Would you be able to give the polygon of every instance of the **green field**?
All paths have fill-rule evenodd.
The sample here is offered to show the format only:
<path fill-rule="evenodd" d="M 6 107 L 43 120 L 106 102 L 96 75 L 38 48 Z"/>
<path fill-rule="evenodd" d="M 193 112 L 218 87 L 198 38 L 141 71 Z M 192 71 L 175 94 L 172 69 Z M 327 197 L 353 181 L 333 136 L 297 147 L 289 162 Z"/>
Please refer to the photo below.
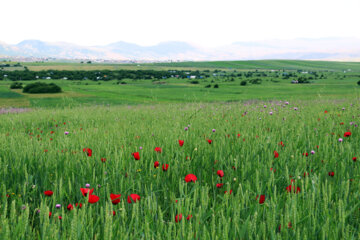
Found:
<path fill-rule="evenodd" d="M 357 83 L 360 79 L 360 70 L 356 70 L 356 64 L 296 61 L 276 61 L 250 61 L 246 62 L 227 62 L 193 63 L 194 69 L 210 69 L 211 78 L 199 79 L 199 84 L 192 84 L 190 79 L 135 80 L 131 79 L 105 81 L 75 80 L 37 80 L 49 83 L 57 83 L 64 91 L 57 94 L 26 94 L 18 89 L 8 89 L 12 81 L 0 80 L 0 173 L 0 239 L 360 239 L 360 157 L 359 138 L 360 87 Z M 292 78 L 285 79 L 286 72 L 309 77 L 310 73 L 303 74 L 295 70 L 312 71 L 319 72 L 308 84 L 291 84 Z M 173 63 L 163 64 L 147 64 L 148 69 L 174 69 Z M 244 72 L 253 71 L 253 77 L 237 77 L 231 64 Z M 77 64 L 55 64 L 51 67 L 64 70 L 64 65 L 78 70 Z M 28 63 L 29 70 L 32 66 L 47 70 L 50 64 Z M 111 194 L 121 194 L 119 203 L 112 201 Z M 224 76 L 212 76 L 214 69 L 225 68 L 219 72 Z M 178 68 L 189 68 L 188 63 L 176 63 Z M 131 201 L 131 194 L 137 194 L 141 200 Z M 17 107 L 26 107 L 26 112 L 16 113 Z M 12 107 L 15 113 L 1 114 L 5 110 Z M 188 183 L 187 174 L 192 174 L 197 177 Z M 284 71 L 268 71 L 274 68 L 289 68 Z M 255 79 L 261 79 L 260 84 L 250 83 Z M 263 70 L 255 71 L 258 65 L 263 65 Z M 246 86 L 239 85 L 243 81 L 248 81 Z M 20 81 L 26 85 L 33 81 Z M 344 67 L 353 70 L 344 72 Z"/>

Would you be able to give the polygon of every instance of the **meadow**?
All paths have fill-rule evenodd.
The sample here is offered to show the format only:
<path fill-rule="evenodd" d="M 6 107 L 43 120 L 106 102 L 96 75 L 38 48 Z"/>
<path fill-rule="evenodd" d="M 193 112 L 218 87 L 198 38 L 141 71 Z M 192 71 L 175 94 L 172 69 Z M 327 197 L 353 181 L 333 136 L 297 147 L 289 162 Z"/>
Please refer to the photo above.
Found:
<path fill-rule="evenodd" d="M 336 69 L 330 72 L 324 71 L 326 78 L 313 80 L 311 84 L 291 84 L 288 79 L 273 76 L 263 77 L 261 84 L 239 85 L 243 79 L 229 77 L 200 80 L 199 84 L 192 84 L 186 79 L 164 79 L 160 85 L 147 80 L 124 80 L 128 84 L 119 84 L 115 81 L 96 81 L 40 80 L 59 84 L 64 91 L 58 94 L 25 94 L 18 90 L 9 90 L 10 81 L 0 81 L 0 107 L 25 107 L 27 112 L 0 114 L 0 175 L 0 239 L 360 239 L 360 178 L 359 117 L 360 107 L 359 88 L 356 83 L 359 79 L 356 72 L 345 73 Z M 205 88 L 206 85 L 218 83 L 220 88 Z"/>

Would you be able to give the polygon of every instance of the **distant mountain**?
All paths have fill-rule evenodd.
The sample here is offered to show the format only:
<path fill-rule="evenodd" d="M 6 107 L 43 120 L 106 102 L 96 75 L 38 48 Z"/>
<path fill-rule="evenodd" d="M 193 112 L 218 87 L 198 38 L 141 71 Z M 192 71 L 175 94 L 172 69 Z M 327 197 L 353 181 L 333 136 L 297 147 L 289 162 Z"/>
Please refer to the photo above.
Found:
<path fill-rule="evenodd" d="M 360 60 L 360 39 L 354 38 L 321 38 L 318 39 L 269 40 L 246 42 L 238 42 L 231 44 L 214 48 L 207 48 L 195 46 L 184 42 L 173 41 L 160 43 L 154 46 L 140 46 L 136 44 L 124 42 L 118 42 L 103 46 L 81 46 L 69 43 L 60 42 L 54 43 L 45 42 L 37 40 L 26 40 L 14 45 L 12 45 L 0 42 L 0 56 L 17 57 L 53 58 L 64 59 L 93 59 L 116 60 L 180 60 L 244 60 L 267 59 L 289 59 L 312 60 Z"/>

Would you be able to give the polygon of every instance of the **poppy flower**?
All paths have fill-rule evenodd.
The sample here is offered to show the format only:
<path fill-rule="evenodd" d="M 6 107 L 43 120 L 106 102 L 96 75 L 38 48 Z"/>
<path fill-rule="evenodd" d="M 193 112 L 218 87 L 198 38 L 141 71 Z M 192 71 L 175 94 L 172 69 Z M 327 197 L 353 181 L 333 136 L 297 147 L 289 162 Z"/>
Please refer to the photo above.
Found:
<path fill-rule="evenodd" d="M 222 178 L 224 175 L 224 174 L 223 170 L 218 170 L 217 173 L 218 176 Z"/>
<path fill-rule="evenodd" d="M 61 220 L 62 220 L 62 216 L 58 216 L 58 219 Z"/>
<path fill-rule="evenodd" d="M 81 208 L 82 208 L 82 203 L 76 203 L 75 206 Z"/>
<path fill-rule="evenodd" d="M 219 183 L 217 184 L 216 185 L 217 188 L 222 188 L 224 184 L 223 183 Z"/>
<path fill-rule="evenodd" d="M 283 148 L 285 146 L 283 142 L 281 141 L 278 145 L 282 146 Z"/>
<path fill-rule="evenodd" d="M 162 170 L 165 171 L 167 171 L 169 166 L 168 164 L 163 164 L 162 166 Z"/>
<path fill-rule="evenodd" d="M 90 157 L 92 156 L 92 150 L 89 148 L 85 148 L 84 147 L 83 152 L 86 152 L 87 156 Z"/>
<path fill-rule="evenodd" d="M 237 134 L 238 139 L 241 135 L 242 134 Z"/>
<path fill-rule="evenodd" d="M 354 157 L 352 159 L 355 163 L 357 159 L 358 158 Z"/>
<path fill-rule="evenodd" d="M 44 194 L 47 196 L 52 196 L 53 195 L 53 191 L 49 190 L 45 191 L 44 190 Z"/>
<path fill-rule="evenodd" d="M 114 217 L 116 214 L 116 212 L 114 210 L 112 214 L 113 214 Z"/>
<path fill-rule="evenodd" d="M 275 149 L 274 154 L 274 158 L 278 158 L 279 156 L 279 154 Z"/>
<path fill-rule="evenodd" d="M 49 219 L 52 215 L 52 212 L 49 212 Z"/>
<path fill-rule="evenodd" d="M 159 167 L 159 163 L 160 162 L 156 161 L 154 163 L 154 168 L 158 168 Z"/>
<path fill-rule="evenodd" d="M 136 152 L 132 153 L 132 154 L 135 160 L 140 160 L 140 157 L 139 152 Z"/>
<path fill-rule="evenodd" d="M 184 143 L 184 140 L 178 140 L 180 147 L 182 147 Z"/>
<path fill-rule="evenodd" d="M 185 180 L 187 183 L 193 181 L 191 182 L 196 182 L 197 178 L 194 174 L 189 174 L 185 176 Z"/>
<path fill-rule="evenodd" d="M 259 202 L 259 204 L 263 204 L 265 201 L 265 195 L 260 195 Z M 258 194 L 256 197 L 256 201 L 258 198 Z"/>
<path fill-rule="evenodd" d="M 112 204 L 116 205 L 116 204 L 120 203 L 120 200 L 121 194 L 110 194 L 110 197 L 112 201 Z"/>
<path fill-rule="evenodd" d="M 88 202 L 91 204 L 93 204 L 99 201 L 99 197 L 95 195 L 89 195 Z"/>
<path fill-rule="evenodd" d="M 208 139 L 207 142 L 210 144 L 212 144 L 212 140 Z"/>
<path fill-rule="evenodd" d="M 348 137 L 351 136 L 351 132 L 345 132 L 344 135 L 344 137 Z"/>
<path fill-rule="evenodd" d="M 73 210 L 73 206 L 74 205 L 70 204 L 67 206 L 67 208 L 69 211 Z"/>
<path fill-rule="evenodd" d="M 326 111 L 325 109 L 324 113 L 328 113 L 327 109 Z"/>
<path fill-rule="evenodd" d="M 189 221 L 192 217 L 192 215 L 188 215 L 188 217 L 186 219 Z"/>
<path fill-rule="evenodd" d="M 140 196 L 136 194 L 130 194 L 127 199 L 127 201 L 130 205 L 132 202 L 137 203 L 135 202 L 140 200 Z"/>
<path fill-rule="evenodd" d="M 80 188 L 81 191 L 83 196 L 86 197 L 89 192 L 90 196 L 93 192 L 95 190 L 92 188 L 93 189 L 85 188 Z"/>
<path fill-rule="evenodd" d="M 175 222 L 177 223 L 181 221 L 182 219 L 182 214 L 179 214 L 175 216 Z"/>
<path fill-rule="evenodd" d="M 101 158 L 101 162 L 105 163 L 106 162 L 106 158 Z"/>
<path fill-rule="evenodd" d="M 229 194 L 231 195 L 232 194 L 232 190 L 230 188 Z M 229 192 L 227 191 L 226 190 L 224 194 L 227 194 Z"/>
<path fill-rule="evenodd" d="M 290 186 L 286 187 L 286 191 L 290 193 L 292 192 L 294 193 L 298 193 L 302 190 L 298 187 L 296 189 L 295 186 L 289 185 Z"/>
<path fill-rule="evenodd" d="M 334 176 L 334 172 L 329 172 L 328 175 L 332 177 Z"/>
<path fill-rule="evenodd" d="M 341 122 L 340 125 L 344 125 L 344 122 Z"/>
<path fill-rule="evenodd" d="M 159 147 L 155 147 L 155 149 L 154 150 L 159 153 L 163 152 L 161 151 L 163 150 Z"/>
<path fill-rule="evenodd" d="M 308 157 L 309 154 L 306 152 L 301 155 Z"/>

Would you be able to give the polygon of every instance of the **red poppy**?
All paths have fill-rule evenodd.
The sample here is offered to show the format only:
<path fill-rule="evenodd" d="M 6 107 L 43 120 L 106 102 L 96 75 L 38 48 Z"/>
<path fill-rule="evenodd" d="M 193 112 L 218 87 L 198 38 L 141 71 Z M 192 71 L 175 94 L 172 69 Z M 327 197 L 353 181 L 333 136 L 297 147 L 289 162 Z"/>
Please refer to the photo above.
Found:
<path fill-rule="evenodd" d="M 278 145 L 282 146 L 283 148 L 285 146 L 283 142 L 281 141 Z"/>
<path fill-rule="evenodd" d="M 86 152 L 87 156 L 91 157 L 92 155 L 92 150 L 89 148 L 85 148 L 84 147 L 83 152 Z"/>
<path fill-rule="evenodd" d="M 88 202 L 91 204 L 93 204 L 99 201 L 99 197 L 95 195 L 89 195 Z"/>
<path fill-rule="evenodd" d="M 110 194 L 110 198 L 111 198 L 113 204 L 115 205 L 121 202 L 120 201 L 121 194 Z"/>
<path fill-rule="evenodd" d="M 340 125 L 344 125 L 344 122 L 341 122 Z"/>
<path fill-rule="evenodd" d="M 47 196 L 52 196 L 53 195 L 53 191 L 49 190 L 45 191 L 44 190 L 44 194 Z"/>
<path fill-rule="evenodd" d="M 58 216 L 58 219 L 61 220 L 62 220 L 62 216 Z"/>
<path fill-rule="evenodd" d="M 306 152 L 301 155 L 308 157 L 309 154 Z"/>
<path fill-rule="evenodd" d="M 101 162 L 105 163 L 106 162 L 106 158 L 101 158 Z"/>
<path fill-rule="evenodd" d="M 113 214 L 114 217 L 116 214 L 116 212 L 114 210 L 112 214 Z"/>
<path fill-rule="evenodd" d="M 230 190 L 229 193 L 230 196 L 232 194 L 232 190 Z M 224 194 L 227 194 L 228 192 L 229 191 L 225 191 Z"/>
<path fill-rule="evenodd" d="M 218 170 L 217 173 L 218 176 L 222 178 L 224 175 L 224 174 L 223 170 Z"/>
<path fill-rule="evenodd" d="M 178 140 L 180 147 L 182 147 L 184 143 L 184 140 Z"/>
<path fill-rule="evenodd" d="M 305 172 L 304 173 L 304 177 L 309 176 L 309 173 Z"/>
<path fill-rule="evenodd" d="M 50 134 L 53 134 L 54 132 L 55 131 L 51 131 Z"/>
<path fill-rule="evenodd" d="M 93 189 L 85 188 L 80 188 L 81 191 L 83 196 L 87 196 L 88 192 L 90 195 L 93 193 L 94 189 L 92 188 Z"/>
<path fill-rule="evenodd" d="M 154 168 L 158 168 L 159 167 L 159 163 L 160 162 L 156 161 L 154 163 Z"/>
<path fill-rule="evenodd" d="M 269 169 L 275 173 L 276 171 L 276 169 L 271 168 Z"/>
<path fill-rule="evenodd" d="M 132 202 L 137 203 L 135 202 L 140 200 L 140 196 L 136 194 L 130 194 L 130 196 L 128 196 L 127 201 L 130 205 Z"/>
<path fill-rule="evenodd" d="M 348 137 L 351 136 L 351 132 L 345 132 L 344 135 L 344 137 Z"/>
<path fill-rule="evenodd" d="M 182 214 L 179 214 L 175 216 L 175 222 L 177 223 L 181 221 L 182 219 Z"/>
<path fill-rule="evenodd" d="M 73 206 L 74 205 L 70 204 L 67 206 L 67 208 L 69 211 L 73 210 Z"/>
<path fill-rule="evenodd" d="M 132 154 L 135 159 L 136 160 L 140 160 L 140 157 L 139 152 L 136 152 L 132 153 Z"/>
<path fill-rule="evenodd" d="M 188 215 L 188 217 L 186 219 L 189 221 L 192 217 L 192 215 Z"/>
<path fill-rule="evenodd" d="M 165 171 L 167 171 L 169 166 L 168 164 L 163 164 L 162 166 L 162 170 Z"/>
<path fill-rule="evenodd" d="M 265 195 L 260 195 L 259 202 L 259 204 L 263 204 L 265 201 Z M 256 201 L 258 198 L 258 194 L 256 197 Z"/>
<path fill-rule="evenodd" d="M 197 178 L 194 174 L 189 174 L 185 176 L 185 180 L 187 183 L 193 181 L 191 182 L 196 182 Z"/>
<path fill-rule="evenodd" d="M 154 150 L 159 153 L 163 152 L 161 151 L 163 150 L 159 147 L 155 147 L 155 149 Z"/>
<path fill-rule="evenodd" d="M 49 212 L 49 219 L 52 215 L 52 212 Z"/>
<path fill-rule="evenodd" d="M 328 175 L 332 177 L 334 176 L 334 172 L 329 172 Z"/>
<path fill-rule="evenodd" d="M 238 139 L 241 135 L 242 134 L 237 134 Z"/>
<path fill-rule="evenodd" d="M 279 154 L 275 149 L 274 154 L 274 158 L 278 158 L 279 156 Z"/>
<path fill-rule="evenodd" d="M 217 184 L 216 185 L 217 188 L 222 188 L 224 184 L 223 183 L 219 183 Z"/>
<path fill-rule="evenodd" d="M 326 111 L 325 109 L 324 113 L 328 113 L 327 109 Z"/>
<path fill-rule="evenodd" d="M 81 208 L 82 208 L 82 203 L 76 203 L 75 206 Z"/>
<path fill-rule="evenodd" d="M 355 163 L 357 159 L 358 158 L 354 157 L 352 159 Z"/>
<path fill-rule="evenodd" d="M 286 191 L 290 193 L 292 192 L 294 193 L 298 193 L 302 190 L 298 187 L 296 188 L 295 186 L 289 185 L 290 186 L 286 187 Z"/>
<path fill-rule="evenodd" d="M 207 142 L 210 144 L 212 144 L 212 140 L 208 139 Z"/>

